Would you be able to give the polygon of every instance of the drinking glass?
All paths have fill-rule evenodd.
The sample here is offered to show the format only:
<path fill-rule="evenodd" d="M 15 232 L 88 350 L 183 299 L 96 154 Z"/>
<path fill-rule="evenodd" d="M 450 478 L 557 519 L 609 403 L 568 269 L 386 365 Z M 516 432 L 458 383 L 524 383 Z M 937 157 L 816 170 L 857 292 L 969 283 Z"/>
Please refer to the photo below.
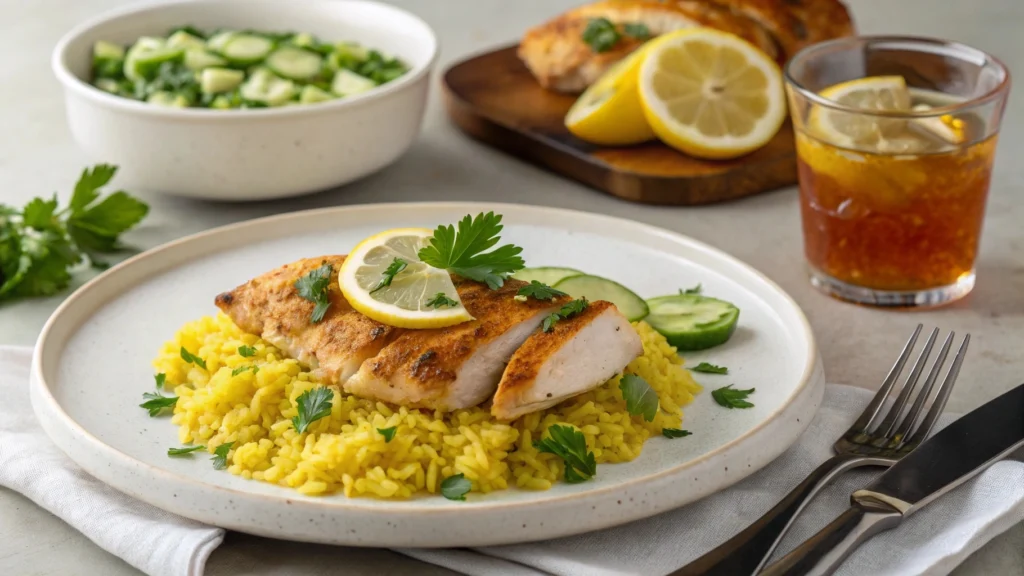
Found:
<path fill-rule="evenodd" d="M 999 128 L 1010 85 L 1008 69 L 994 57 L 963 44 L 932 39 L 904 37 L 851 37 L 820 43 L 795 54 L 786 67 L 785 79 L 797 144 L 801 212 L 806 259 L 812 284 L 833 297 L 877 306 L 931 306 L 953 301 L 968 294 L 975 284 L 975 265 Z"/>

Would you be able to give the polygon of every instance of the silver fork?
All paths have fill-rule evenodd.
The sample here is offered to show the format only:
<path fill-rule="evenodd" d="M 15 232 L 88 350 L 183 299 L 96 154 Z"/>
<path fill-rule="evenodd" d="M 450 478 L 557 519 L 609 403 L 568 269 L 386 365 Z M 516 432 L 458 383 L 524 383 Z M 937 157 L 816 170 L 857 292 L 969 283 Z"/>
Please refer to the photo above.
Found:
<path fill-rule="evenodd" d="M 882 409 L 912 352 L 923 327 L 919 323 L 874 397 L 857 420 L 833 445 L 836 455 L 821 465 L 779 503 L 749 527 L 707 554 L 676 571 L 671 576 L 707 575 L 712 576 L 732 576 L 756 574 L 761 570 L 796 517 L 810 500 L 824 487 L 845 471 L 862 466 L 891 466 L 927 438 L 944 408 L 958 375 L 968 347 L 970 335 L 965 336 L 922 421 L 918 424 L 952 344 L 955 333 L 949 332 L 919 392 L 905 415 L 904 411 L 909 403 L 939 334 L 938 327 L 932 331 L 889 410 L 882 416 Z"/>

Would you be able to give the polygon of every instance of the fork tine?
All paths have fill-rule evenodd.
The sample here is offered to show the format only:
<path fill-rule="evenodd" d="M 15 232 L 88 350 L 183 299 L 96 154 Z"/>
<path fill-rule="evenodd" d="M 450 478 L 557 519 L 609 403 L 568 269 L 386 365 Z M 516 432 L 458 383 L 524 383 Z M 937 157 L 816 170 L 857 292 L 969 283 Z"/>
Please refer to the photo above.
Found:
<path fill-rule="evenodd" d="M 894 384 L 898 378 L 909 356 L 923 327 L 922 323 L 918 325 L 905 346 L 898 359 L 889 372 L 878 391 L 864 411 L 850 429 L 851 432 L 866 433 L 871 426 L 885 400 L 888 396 Z"/>
<path fill-rule="evenodd" d="M 947 336 L 942 345 L 930 372 L 923 385 L 921 390 L 912 406 L 910 411 L 900 424 L 896 432 L 892 437 L 895 442 L 900 443 L 907 437 L 917 423 L 944 364 L 956 333 L 951 331 Z"/>
<path fill-rule="evenodd" d="M 888 439 L 896 426 L 898 420 L 916 386 L 922 372 L 923 372 L 939 332 L 937 327 L 930 334 L 902 388 L 893 404 L 877 429 L 875 436 Z"/>
<path fill-rule="evenodd" d="M 943 411 L 959 373 L 962 364 L 970 341 L 970 334 L 966 334 L 948 371 L 925 418 L 908 442 L 914 444 L 922 442 L 927 438 L 939 417 Z"/>

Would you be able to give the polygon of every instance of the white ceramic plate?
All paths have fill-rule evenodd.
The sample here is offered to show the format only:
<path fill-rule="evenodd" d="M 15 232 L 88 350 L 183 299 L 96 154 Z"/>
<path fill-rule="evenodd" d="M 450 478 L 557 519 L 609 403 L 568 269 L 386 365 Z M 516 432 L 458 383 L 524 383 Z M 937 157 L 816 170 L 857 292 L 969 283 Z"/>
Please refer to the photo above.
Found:
<path fill-rule="evenodd" d="M 585 213 L 527 206 L 430 203 L 346 207 L 283 215 L 216 229 L 157 248 L 113 268 L 69 297 L 45 326 L 35 352 L 31 401 L 44 428 L 61 449 L 90 473 L 119 490 L 164 509 L 206 523 L 264 536 L 346 545 L 423 547 L 496 545 L 564 536 L 632 521 L 683 505 L 735 483 L 768 463 L 789 446 L 809 423 L 822 397 L 823 375 L 812 334 L 800 309 L 782 290 L 745 264 L 688 238 L 638 223 Z M 695 375 L 707 388 L 685 411 L 684 427 L 694 434 L 684 439 L 653 438 L 633 463 L 599 466 L 595 480 L 573 485 L 562 483 L 545 492 L 511 490 L 470 497 L 469 502 L 453 502 L 438 496 L 402 501 L 303 496 L 292 490 L 215 471 L 206 457 L 171 459 L 166 448 L 178 445 L 177 430 L 166 418 L 151 418 L 137 405 L 153 385 L 151 361 L 161 345 L 187 320 L 215 313 L 214 296 L 274 267 L 304 257 L 345 253 L 359 240 L 385 228 L 453 223 L 466 214 L 492 209 L 504 215 L 503 239 L 523 246 L 528 265 L 567 265 L 618 280 L 647 298 L 702 283 L 706 292 L 733 302 L 741 308 L 740 327 L 727 345 L 686 357 L 689 366 L 704 359 L 730 367 L 730 376 Z M 728 384 L 755 389 L 753 409 L 731 411 L 713 403 L 709 390 Z"/>

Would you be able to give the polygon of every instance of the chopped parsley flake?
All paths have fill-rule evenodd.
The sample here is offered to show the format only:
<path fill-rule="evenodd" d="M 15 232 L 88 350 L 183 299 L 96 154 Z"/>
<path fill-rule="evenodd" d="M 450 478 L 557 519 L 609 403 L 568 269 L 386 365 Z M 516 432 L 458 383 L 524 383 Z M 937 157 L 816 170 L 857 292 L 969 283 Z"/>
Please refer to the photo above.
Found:
<path fill-rule="evenodd" d="M 159 373 L 155 375 L 155 386 L 157 390 L 163 389 L 166 379 L 166 373 Z"/>
<path fill-rule="evenodd" d="M 388 428 L 377 428 L 377 430 L 385 439 L 386 443 L 390 443 L 390 442 L 394 437 L 397 430 L 397 426 L 393 426 Z"/>
<path fill-rule="evenodd" d="M 464 474 L 460 473 L 444 479 L 441 483 L 441 492 L 444 497 L 450 500 L 465 501 L 465 496 L 471 489 L 471 482 L 465 478 Z"/>
<path fill-rule="evenodd" d="M 536 280 L 532 280 L 528 285 L 521 287 L 517 293 L 517 296 L 531 297 L 537 300 L 553 300 L 555 297 L 566 296 L 566 293 L 551 287 Z"/>
<path fill-rule="evenodd" d="M 227 459 L 234 442 L 230 442 L 219 445 L 215 450 L 212 460 L 214 469 L 219 470 L 224 470 L 227 466 Z"/>
<path fill-rule="evenodd" d="M 251 369 L 254 375 L 258 373 L 259 367 L 255 365 L 245 365 L 234 368 L 231 372 L 232 376 L 236 376 L 242 373 Z"/>
<path fill-rule="evenodd" d="M 434 297 L 426 302 L 425 305 L 436 309 L 444 307 L 452 308 L 458 306 L 459 302 L 446 296 L 445 292 L 438 292 Z"/>
<path fill-rule="evenodd" d="M 539 452 L 553 454 L 561 458 L 564 463 L 564 480 L 569 483 L 578 483 L 591 479 L 596 473 L 596 459 L 594 453 L 588 450 L 585 437 L 581 431 L 572 426 L 555 424 L 550 426 L 547 430 L 548 437 L 535 441 L 533 445 Z"/>
<path fill-rule="evenodd" d="M 589 304 L 585 298 L 572 300 L 561 307 L 557 312 L 553 312 L 543 320 L 542 325 L 543 332 L 550 332 L 559 321 L 567 319 L 586 310 Z"/>
<path fill-rule="evenodd" d="M 253 356 L 257 353 L 255 347 L 246 345 L 241 345 L 237 350 L 238 354 L 244 357 L 248 358 Z"/>
<path fill-rule="evenodd" d="M 649 422 L 653 421 L 659 408 L 659 399 L 657 394 L 643 378 L 633 374 L 623 374 L 619 386 L 626 403 L 628 412 L 633 415 L 639 415 Z"/>
<path fill-rule="evenodd" d="M 205 370 L 207 366 L 204 359 L 196 355 L 191 354 L 184 346 L 181 346 L 180 353 L 181 359 L 188 363 L 193 364 Z"/>
<path fill-rule="evenodd" d="M 304 433 L 312 423 L 330 414 L 332 407 L 333 391 L 326 387 L 318 387 L 303 392 L 297 399 L 298 416 L 291 418 L 295 429 L 298 433 Z"/>
<path fill-rule="evenodd" d="M 688 436 L 692 434 L 692 433 L 686 430 L 681 429 L 669 428 L 662 428 L 662 435 L 667 438 L 680 438 Z"/>
<path fill-rule="evenodd" d="M 196 445 L 198 446 L 193 446 L 177 448 L 169 448 L 167 452 L 167 456 L 178 456 L 187 455 L 199 450 L 204 450 L 206 447 L 203 445 Z"/>
<path fill-rule="evenodd" d="M 331 278 L 333 274 L 333 266 L 329 263 L 324 263 L 323 265 L 313 270 L 295 282 L 294 286 L 298 291 L 299 296 L 315 304 L 311 317 L 313 324 L 321 321 L 329 308 L 331 304 L 329 296 L 329 287 Z"/>
<path fill-rule="evenodd" d="M 738 408 L 752 408 L 754 405 L 745 399 L 756 390 L 754 389 L 742 390 L 734 389 L 729 385 L 712 391 L 712 398 L 720 405 L 729 409 Z"/>
<path fill-rule="evenodd" d="M 728 369 L 727 367 L 710 364 L 706 362 L 700 362 L 697 366 L 690 368 L 690 371 L 713 374 L 728 374 Z"/>
<path fill-rule="evenodd" d="M 404 270 L 409 265 L 405 260 L 395 257 L 383 273 L 381 280 L 378 283 L 369 293 L 373 293 L 383 288 L 391 285 L 394 277 Z"/>

